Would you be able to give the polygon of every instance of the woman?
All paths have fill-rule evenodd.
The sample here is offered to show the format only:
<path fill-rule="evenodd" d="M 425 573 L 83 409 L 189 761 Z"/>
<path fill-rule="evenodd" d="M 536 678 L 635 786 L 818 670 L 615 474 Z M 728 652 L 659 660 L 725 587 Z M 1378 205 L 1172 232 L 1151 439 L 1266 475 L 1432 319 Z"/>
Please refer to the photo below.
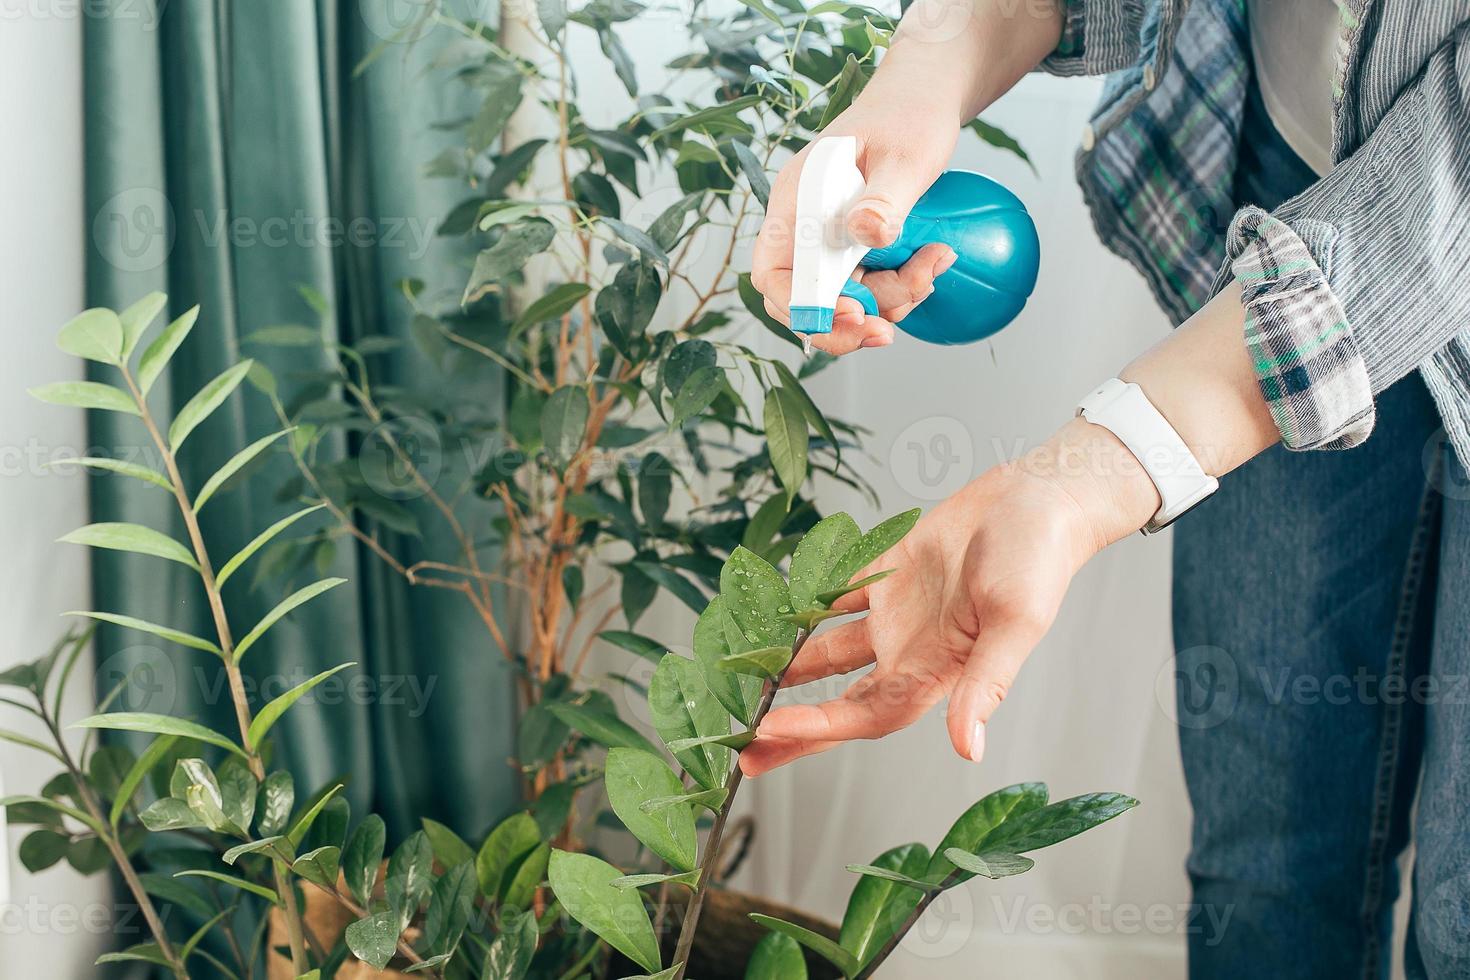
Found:
<path fill-rule="evenodd" d="M 1392 910 L 1412 806 L 1417 856 L 1406 970 L 1411 977 L 1470 976 L 1470 696 L 1470 604 L 1459 600 L 1470 572 L 1470 504 L 1463 462 L 1470 449 L 1470 193 L 1470 0 L 919 0 L 907 14 L 880 69 L 859 99 L 827 131 L 856 137 L 868 187 L 848 226 L 865 245 L 890 243 L 909 208 L 948 162 L 960 127 L 1037 66 L 1061 74 L 1114 72 L 1082 147 L 1078 171 L 1102 239 L 1137 266 L 1181 327 L 1084 400 L 1085 412 L 1020 461 L 990 470 L 929 514 L 881 565 L 897 573 L 844 601 L 870 615 L 814 638 L 789 671 L 792 685 L 877 664 L 838 700 L 772 711 L 740 763 L 751 776 L 852 739 L 881 737 L 909 724 L 947 696 L 949 736 L 962 757 L 981 759 L 989 720 L 1052 619 L 1076 570 L 1110 542 L 1182 518 L 1174 536 L 1181 742 L 1195 819 L 1189 867 L 1198 906 L 1230 907 L 1230 925 L 1219 944 L 1190 940 L 1194 978 L 1386 976 Z M 892 343 L 894 323 L 927 295 L 954 255 L 934 244 L 897 272 L 865 274 L 883 313 L 867 317 L 848 299 L 820 347 L 836 354 Z M 787 312 L 798 155 L 780 174 L 757 246 L 755 280 L 775 316 Z"/>

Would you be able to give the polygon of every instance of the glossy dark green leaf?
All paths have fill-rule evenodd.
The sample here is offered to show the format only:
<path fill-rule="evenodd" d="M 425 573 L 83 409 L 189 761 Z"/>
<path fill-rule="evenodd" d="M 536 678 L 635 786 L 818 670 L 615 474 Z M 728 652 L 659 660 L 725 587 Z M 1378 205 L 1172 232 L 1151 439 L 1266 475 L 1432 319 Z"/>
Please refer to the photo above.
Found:
<path fill-rule="evenodd" d="M 627 631 L 608 630 L 598 633 L 599 638 L 631 653 L 656 665 L 660 662 L 668 651 L 665 645 L 643 635 Z"/>
<path fill-rule="evenodd" d="M 399 929 L 404 928 L 431 892 L 433 881 L 433 854 L 431 845 L 426 834 L 420 830 L 410 835 L 393 853 L 389 860 L 385 877 L 385 893 L 398 918 Z"/>
<path fill-rule="evenodd" d="M 267 775 L 261 786 L 257 803 L 258 820 L 257 825 L 258 832 L 265 836 L 280 834 L 287 828 L 295 803 L 294 779 L 288 770 L 278 770 Z"/>
<path fill-rule="evenodd" d="M 476 856 L 474 850 L 450 828 L 441 823 L 424 817 L 421 821 L 422 828 L 429 838 L 434 857 L 441 867 L 450 868 L 466 863 L 473 865 Z"/>
<path fill-rule="evenodd" d="M 867 77 L 861 64 L 850 52 L 825 107 L 820 121 L 816 128 L 819 131 L 824 129 L 839 115 L 849 107 L 865 85 Z"/>
<path fill-rule="evenodd" d="M 1034 163 L 1019 141 L 1003 129 L 976 117 L 968 126 L 985 143 L 1016 155 L 1031 168 L 1033 174 L 1038 173 Z"/>
<path fill-rule="evenodd" d="M 37 874 L 51 867 L 67 856 L 70 840 L 68 836 L 51 830 L 42 829 L 31 832 L 22 840 L 17 853 L 22 865 L 33 874 Z"/>
<path fill-rule="evenodd" d="M 128 731 L 177 736 L 193 739 L 225 749 L 230 752 L 244 757 L 244 751 L 224 735 L 191 721 L 164 715 L 136 712 L 118 712 L 92 716 L 73 723 L 70 727 Z"/>
<path fill-rule="evenodd" d="M 799 398 L 784 387 L 776 387 L 767 391 L 764 409 L 764 429 L 772 465 L 781 484 L 786 490 L 788 498 L 795 498 L 807 476 L 809 440 L 806 417 Z"/>
<path fill-rule="evenodd" d="M 673 399 L 670 422 L 673 427 L 679 427 L 709 407 L 724 389 L 726 385 L 725 373 L 720 367 L 705 364 L 693 370 L 675 394 Z"/>
<path fill-rule="evenodd" d="M 987 834 L 981 845 L 982 852 L 1003 851 L 1017 854 L 1050 846 L 1087 831 L 1135 807 L 1139 801 L 1126 795 L 1111 792 L 1087 794 L 1063 800 L 1023 813 L 1012 812 L 1002 824 Z"/>
<path fill-rule="evenodd" d="M 674 740 L 668 743 L 670 751 L 677 754 L 708 745 L 720 745 L 739 751 L 755 740 L 756 733 L 752 731 L 747 731 L 733 734 Z"/>
<path fill-rule="evenodd" d="M 580 450 L 585 434 L 591 407 L 585 388 L 578 386 L 563 386 L 555 391 L 548 399 L 541 415 L 540 428 L 543 444 L 553 463 L 559 467 L 565 467 Z"/>
<path fill-rule="evenodd" d="M 360 919 L 348 925 L 345 931 L 346 942 L 354 956 L 380 971 L 384 969 L 395 953 L 400 930 L 397 915 L 390 909 Z"/>
<path fill-rule="evenodd" d="M 829 606 L 847 594 L 858 591 L 886 578 L 893 573 L 893 568 L 874 573 L 863 578 L 824 592 L 818 593 L 814 600 L 819 604 Z"/>
<path fill-rule="evenodd" d="M 352 666 L 356 666 L 356 662 L 348 662 L 320 673 L 283 693 L 262 707 L 251 722 L 248 731 L 248 736 L 251 746 L 258 748 L 269 731 L 285 712 L 310 691 L 332 676 Z"/>
<path fill-rule="evenodd" d="M 666 884 L 680 884 L 693 890 L 697 885 L 700 874 L 698 870 L 689 872 L 683 872 L 672 874 L 640 874 L 628 875 L 615 879 L 610 883 L 615 887 L 621 889 L 633 889 Z"/>
<path fill-rule="evenodd" d="M 520 271 L 531 257 L 547 249 L 555 239 L 556 233 L 550 222 L 540 218 L 529 218 L 506 227 L 500 238 L 488 248 L 481 251 L 478 255 L 463 297 L 463 303 L 467 305 L 483 297 L 511 274 Z"/>
<path fill-rule="evenodd" d="M 720 662 L 720 669 L 730 672 L 774 680 L 782 673 L 792 660 L 792 648 L 787 646 L 778 646 L 755 649 L 729 655 Z"/>
<path fill-rule="evenodd" d="M 898 544 L 917 522 L 922 512 L 916 508 L 885 520 L 866 533 L 842 555 L 836 564 L 828 587 L 834 589 L 847 584 L 856 574 Z"/>
<path fill-rule="evenodd" d="M 549 844 L 543 843 L 529 853 L 516 867 L 504 891 L 503 902 L 508 908 L 532 908 L 536 891 L 545 880 L 551 849 Z"/>
<path fill-rule="evenodd" d="M 845 513 L 835 513 L 821 520 L 808 531 L 796 548 L 790 567 L 790 593 L 793 606 L 798 609 L 806 609 L 815 605 L 817 594 L 827 590 L 842 556 L 861 539 L 862 535 L 857 523 Z"/>
<path fill-rule="evenodd" d="M 639 467 L 638 478 L 638 492 L 639 508 L 645 521 L 650 527 L 657 528 L 662 526 L 668 510 L 672 488 L 672 466 L 662 454 L 652 451 L 644 457 Z"/>
<path fill-rule="evenodd" d="M 731 147 L 742 172 L 745 176 L 755 196 L 763 209 L 768 206 L 771 187 L 769 178 L 762 164 L 749 147 L 737 140 L 731 142 Z"/>
<path fill-rule="evenodd" d="M 520 812 L 503 821 L 494 828 L 483 843 L 476 857 L 477 878 L 482 896 L 497 901 L 507 888 L 518 864 L 541 844 L 542 838 L 535 820 L 529 813 Z"/>
<path fill-rule="evenodd" d="M 944 856 L 944 852 L 953 847 L 974 853 L 980 850 L 991 833 L 999 827 L 1013 814 L 1018 816 L 1044 806 L 1049 798 L 1045 783 L 1033 782 L 1011 785 L 992 792 L 975 803 L 958 818 L 936 848 L 924 876 L 928 880 L 937 882 L 946 877 L 955 868 Z"/>
<path fill-rule="evenodd" d="M 796 627 L 782 618 L 793 612 L 789 591 L 785 580 L 776 569 L 749 549 L 737 547 L 723 566 L 720 577 L 720 594 L 724 600 L 726 640 L 733 654 L 774 646 L 790 646 L 796 638 Z"/>
<path fill-rule="evenodd" d="M 530 327 L 543 322 L 559 319 L 574 308 L 590 291 L 590 287 L 584 283 L 574 282 L 558 285 L 526 307 L 512 326 L 510 338 L 514 339 Z"/>
<path fill-rule="evenodd" d="M 346 582 L 344 578 L 332 577 L 317 581 L 296 591 L 281 601 L 270 611 L 243 637 L 239 641 L 234 650 L 234 659 L 237 664 L 255 643 L 272 627 L 280 620 L 300 606 Z"/>
<path fill-rule="evenodd" d="M 275 892 L 264 886 L 233 876 L 206 870 L 189 869 L 176 873 L 174 877 L 198 877 L 205 878 L 254 895 L 264 899 L 273 904 L 279 904 L 279 899 Z"/>
<path fill-rule="evenodd" d="M 376 814 L 369 814 L 361 823 L 349 839 L 343 853 L 342 870 L 349 891 L 360 906 L 367 908 L 375 886 L 386 840 L 386 829 L 383 819 Z"/>
<path fill-rule="evenodd" d="M 624 890 L 613 886 L 610 882 L 623 876 L 617 868 L 591 855 L 555 850 L 551 855 L 549 873 L 552 890 L 566 911 L 582 925 L 651 973 L 662 969 L 660 950 L 648 913 L 638 892 L 633 889 Z"/>
<path fill-rule="evenodd" d="M 842 923 L 839 941 L 842 947 L 851 952 L 858 962 L 865 965 L 897 931 L 922 898 L 921 892 L 884 878 L 864 875 L 853 889 Z M 916 878 L 924 873 L 929 861 L 929 852 L 922 844 L 908 844 L 886 851 L 872 862 L 873 867 L 891 871 L 908 878 Z"/>
<path fill-rule="evenodd" d="M 697 664 L 687 658 L 671 653 L 661 660 L 650 681 L 648 700 L 651 720 L 661 739 L 669 746 L 680 740 L 726 736 L 730 732 L 729 714 L 709 689 Z M 715 742 L 706 742 L 695 748 L 674 753 L 676 759 L 698 783 L 708 789 L 715 789 L 724 785 L 730 767 L 730 749 Z"/>
<path fill-rule="evenodd" d="M 502 916 L 500 923 L 500 930 L 486 953 L 481 980 L 524 980 L 528 976 L 532 959 L 539 941 L 539 934 L 534 914 L 527 912 Z"/>
<path fill-rule="evenodd" d="M 724 624 L 727 616 L 724 597 L 715 595 L 698 619 L 693 636 L 693 654 L 708 688 L 724 708 L 747 726 L 751 725 L 761 694 L 761 682 L 757 678 L 731 673 L 723 669 L 720 664 L 732 651 L 726 637 Z"/>
<path fill-rule="evenodd" d="M 458 946 L 473 910 L 477 884 L 475 868 L 471 860 L 448 868 L 434 883 L 426 916 L 424 930 L 429 949 L 436 953 L 450 952 Z"/>
<path fill-rule="evenodd" d="M 787 936 L 821 956 L 837 967 L 844 976 L 850 978 L 856 976 L 860 966 L 853 954 L 826 937 L 800 926 L 761 913 L 751 913 L 750 918 L 758 924 L 774 932 Z"/>

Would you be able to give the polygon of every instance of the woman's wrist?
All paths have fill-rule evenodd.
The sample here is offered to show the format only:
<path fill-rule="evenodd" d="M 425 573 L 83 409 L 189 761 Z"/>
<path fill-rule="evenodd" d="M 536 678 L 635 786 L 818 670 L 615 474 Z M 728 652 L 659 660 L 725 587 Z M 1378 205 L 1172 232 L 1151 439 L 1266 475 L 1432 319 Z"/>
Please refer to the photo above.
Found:
<path fill-rule="evenodd" d="M 1079 545 L 1078 565 L 1108 545 L 1141 529 L 1161 507 L 1160 496 L 1149 474 L 1117 436 L 1107 429 L 1078 417 L 1068 422 L 1040 446 L 1025 455 L 1015 466 L 1027 476 L 1045 481 L 1067 500 L 1074 524 L 1072 537 Z"/>

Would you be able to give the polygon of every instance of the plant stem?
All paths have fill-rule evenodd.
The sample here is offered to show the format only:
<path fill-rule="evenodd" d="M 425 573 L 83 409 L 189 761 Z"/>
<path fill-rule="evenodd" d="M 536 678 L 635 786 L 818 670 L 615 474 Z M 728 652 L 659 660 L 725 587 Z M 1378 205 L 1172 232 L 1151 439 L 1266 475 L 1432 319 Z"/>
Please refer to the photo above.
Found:
<path fill-rule="evenodd" d="M 920 919 L 938 896 L 961 881 L 959 871 L 953 871 L 935 888 L 925 893 L 920 901 L 901 925 L 853 980 L 867 980 L 875 974 L 878 968 L 898 946 L 904 937 Z"/>
<path fill-rule="evenodd" d="M 242 743 L 251 773 L 258 782 L 263 782 L 266 774 L 262 760 L 249 738 L 251 711 L 240 668 L 235 659 L 233 640 L 220 589 L 216 579 L 195 509 L 187 494 L 174 450 L 159 429 L 144 396 L 128 367 L 124 364 L 120 370 L 139 410 L 141 420 L 161 455 L 194 555 L 199 575 L 206 594 L 221 652 L 220 656 L 227 678 Z M 293 887 L 280 862 L 272 861 L 275 886 L 283 905 L 283 913 L 288 935 L 293 969 L 298 977 L 310 969 L 304 938 L 302 918 Z"/>
<path fill-rule="evenodd" d="M 184 963 L 174 948 L 161 919 L 128 856 L 114 832 L 97 835 L 103 841 L 153 934 L 160 953 L 168 962 L 170 969 L 179 980 L 189 980 Z M 89 784 L 67 748 L 57 723 L 46 710 L 44 699 L 38 697 L 42 719 L 57 744 L 61 761 L 71 775 L 84 808 L 100 827 L 110 828 L 110 824 Z"/>
<path fill-rule="evenodd" d="M 705 896 L 717 869 L 721 840 L 743 778 L 743 772 L 737 764 L 728 778 L 726 784 L 727 796 L 718 813 L 714 824 L 707 839 L 699 868 L 699 876 L 695 892 L 690 899 L 673 959 L 678 968 L 671 980 L 684 980 Z M 770 710 L 789 666 L 788 660 L 788 667 L 783 669 L 777 677 L 767 681 L 750 727 L 755 730 Z M 792 647 L 792 662 L 812 633 L 808 630 L 799 630 Z"/>

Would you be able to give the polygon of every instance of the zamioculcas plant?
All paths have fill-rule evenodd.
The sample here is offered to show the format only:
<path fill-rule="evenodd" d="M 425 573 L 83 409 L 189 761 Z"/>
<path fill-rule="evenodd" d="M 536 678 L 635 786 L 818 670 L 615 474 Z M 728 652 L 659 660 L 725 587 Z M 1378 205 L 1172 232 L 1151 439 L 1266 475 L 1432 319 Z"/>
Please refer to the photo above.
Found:
<path fill-rule="evenodd" d="M 755 730 L 770 709 L 787 668 L 820 623 L 843 614 L 829 608 L 839 597 L 883 578 L 885 570 L 851 581 L 897 543 L 917 521 L 917 510 L 887 520 L 864 534 L 847 514 L 834 514 L 817 523 L 795 547 L 788 578 L 749 549 L 737 548 L 720 570 L 720 593 L 709 603 L 694 630 L 692 659 L 668 652 L 660 661 L 649 689 L 652 722 L 668 753 L 646 745 L 622 745 L 608 751 L 605 767 L 606 792 L 617 817 L 664 867 L 626 874 L 597 856 L 553 850 L 548 875 L 556 897 L 572 917 L 653 976 L 683 980 L 724 831 L 743 776 L 732 757 L 753 741 Z M 860 876 L 837 941 L 795 924 L 759 914 L 751 916 L 776 933 L 815 951 L 849 978 L 870 977 L 937 895 L 978 875 L 995 879 L 1029 871 L 1034 862 L 1023 854 L 1068 839 L 1133 807 L 1137 801 L 1116 793 L 1089 794 L 1049 804 L 1045 785 L 1027 782 L 991 793 L 962 815 L 932 853 L 919 843 L 887 851 L 870 865 L 849 867 Z M 692 892 L 669 968 L 653 926 L 664 910 L 649 912 L 640 889 L 682 887 Z M 801 956 L 774 938 L 753 957 L 747 976 L 790 978 Z M 713 825 L 700 849 L 696 819 L 701 811 L 713 813 Z"/>

